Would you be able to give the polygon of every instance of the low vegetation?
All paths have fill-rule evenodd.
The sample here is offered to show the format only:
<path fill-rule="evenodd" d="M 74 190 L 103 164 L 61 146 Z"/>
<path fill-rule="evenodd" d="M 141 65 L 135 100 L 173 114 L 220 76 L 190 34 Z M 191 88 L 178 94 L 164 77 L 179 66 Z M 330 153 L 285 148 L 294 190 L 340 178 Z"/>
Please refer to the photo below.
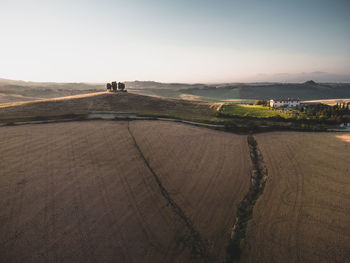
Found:
<path fill-rule="evenodd" d="M 249 190 L 242 201 L 238 205 L 236 220 L 234 225 L 232 229 L 231 238 L 227 247 L 227 255 L 226 262 L 228 263 L 237 262 L 241 259 L 242 247 L 246 234 L 246 230 L 249 220 L 252 218 L 254 206 L 257 200 L 263 192 L 267 178 L 268 174 L 267 169 L 264 163 L 263 157 L 258 147 L 257 141 L 255 139 L 252 135 L 247 136 L 247 141 L 249 146 L 252 165 L 251 182 Z"/>
<path fill-rule="evenodd" d="M 291 122 L 305 128 L 305 124 L 313 125 L 318 124 L 332 125 L 350 122 L 350 103 L 336 104 L 332 106 L 324 104 L 309 104 L 293 109 L 277 109 L 266 106 L 268 101 L 262 100 L 257 100 L 254 105 L 240 104 L 232 104 L 224 105 L 218 109 L 217 114 L 218 117 L 229 118 L 239 118 L 285 122 Z"/>
<path fill-rule="evenodd" d="M 232 105 L 225 105 L 220 109 L 219 116 L 226 116 L 243 117 L 264 118 L 268 118 L 275 117 L 287 119 L 292 118 L 293 115 L 288 111 L 275 109 L 272 109 L 268 107 L 261 105 L 248 105 L 238 104 L 234 104 Z"/>
<path fill-rule="evenodd" d="M 300 115 L 298 119 L 306 119 L 314 121 L 329 123 L 345 123 L 350 122 L 350 103 L 346 103 L 338 104 L 338 103 L 332 106 L 324 104 L 320 104 L 310 105 L 305 107 L 300 110 Z"/>

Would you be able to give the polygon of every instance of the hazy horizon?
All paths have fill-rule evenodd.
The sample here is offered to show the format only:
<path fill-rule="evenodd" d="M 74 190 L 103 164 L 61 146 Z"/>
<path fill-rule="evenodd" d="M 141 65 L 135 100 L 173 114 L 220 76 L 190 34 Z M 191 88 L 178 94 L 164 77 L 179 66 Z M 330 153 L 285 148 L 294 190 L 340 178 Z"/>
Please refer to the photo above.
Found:
<path fill-rule="evenodd" d="M 296 1 L 289 2 L 272 0 L 268 1 L 201 1 L 197 0 L 183 1 L 139 1 L 135 0 L 127 1 L 30 1 L 6 0 L 0 2 L 0 28 L 1 32 L 0 55 L 0 78 L 30 81 L 53 82 L 88 82 L 101 83 L 113 80 L 151 80 L 161 82 L 203 83 L 276 81 L 281 82 L 301 82 L 311 79 L 322 82 L 350 82 L 350 2 L 345 0 L 329 1 L 322 0 Z"/>
<path fill-rule="evenodd" d="M 137 79 L 133 80 L 129 79 L 124 80 L 113 78 L 106 80 L 97 82 L 85 81 L 84 80 L 78 81 L 55 81 L 47 80 L 39 81 L 35 80 L 19 79 L 11 79 L 0 76 L 0 81 L 16 81 L 20 82 L 22 81 L 30 83 L 30 82 L 37 83 L 74 83 L 97 84 L 104 84 L 107 82 L 115 81 L 132 82 L 153 82 L 169 84 L 202 84 L 207 85 L 237 83 L 298 83 L 303 83 L 311 80 L 320 83 L 350 83 L 350 75 L 337 75 L 329 74 L 325 72 L 313 72 L 307 73 L 303 72 L 298 74 L 278 73 L 273 75 L 259 74 L 249 79 L 241 81 L 214 82 L 206 82 L 194 81 L 190 82 L 172 81 L 160 81 L 156 79 Z"/>

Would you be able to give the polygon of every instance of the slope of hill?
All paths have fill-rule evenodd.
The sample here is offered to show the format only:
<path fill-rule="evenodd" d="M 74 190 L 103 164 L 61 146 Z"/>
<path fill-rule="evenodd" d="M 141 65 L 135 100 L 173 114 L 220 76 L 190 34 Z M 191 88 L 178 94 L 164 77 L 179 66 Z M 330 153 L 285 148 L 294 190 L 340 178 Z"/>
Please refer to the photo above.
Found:
<path fill-rule="evenodd" d="M 27 102 L 20 102 L 0 105 L 0 120 L 6 120 L 22 118 L 39 117 L 60 116 L 74 114 L 87 114 L 92 111 L 108 111 L 125 112 L 143 114 L 154 114 L 166 116 L 169 115 L 175 116 L 180 115 L 184 117 L 199 119 L 205 117 L 215 117 L 213 107 L 216 105 L 204 102 L 194 102 L 182 100 L 158 98 L 129 93 L 112 93 L 101 92 L 68 97 Z"/>
<path fill-rule="evenodd" d="M 0 77 L 0 104 L 3 103 L 32 100 L 36 100 L 48 98 L 54 98 L 95 92 L 103 90 L 105 88 L 104 84 L 97 84 L 75 83 L 62 83 L 40 82 L 30 82 L 2 79 Z"/>
<path fill-rule="evenodd" d="M 338 133 L 310 133 L 277 132 L 256 135 L 257 140 L 265 161 L 269 174 L 264 193 L 256 203 L 253 214 L 253 219 L 249 222 L 247 231 L 243 262 L 326 262 L 348 262 L 350 254 L 349 246 L 350 242 L 350 161 L 350 135 Z"/>
<path fill-rule="evenodd" d="M 221 262 L 225 255 L 225 249 L 235 218 L 237 205 L 249 188 L 250 159 L 245 137 L 181 124 L 152 121 L 123 122 L 91 121 L 7 127 L 0 127 L 0 219 L 0 262 L 209 262 Z"/>

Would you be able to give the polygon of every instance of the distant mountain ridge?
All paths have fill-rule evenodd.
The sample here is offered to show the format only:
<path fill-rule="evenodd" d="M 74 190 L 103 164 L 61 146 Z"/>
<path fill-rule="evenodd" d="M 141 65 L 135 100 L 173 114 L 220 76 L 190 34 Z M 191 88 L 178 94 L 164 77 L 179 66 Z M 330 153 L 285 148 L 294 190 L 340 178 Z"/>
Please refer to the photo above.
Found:
<path fill-rule="evenodd" d="M 257 82 L 264 82 L 268 81 L 272 82 L 293 83 L 303 83 L 308 80 L 313 80 L 317 82 L 328 83 L 350 83 L 350 74 L 334 74 L 326 72 L 316 71 L 312 72 L 292 73 L 265 74 L 260 74 L 250 77 Z"/>

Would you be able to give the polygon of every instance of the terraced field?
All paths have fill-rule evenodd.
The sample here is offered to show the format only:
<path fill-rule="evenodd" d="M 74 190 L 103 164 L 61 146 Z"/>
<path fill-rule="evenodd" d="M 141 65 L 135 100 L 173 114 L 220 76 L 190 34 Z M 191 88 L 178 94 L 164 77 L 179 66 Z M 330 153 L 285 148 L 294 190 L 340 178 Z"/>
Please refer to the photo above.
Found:
<path fill-rule="evenodd" d="M 245 136 L 241 136 L 179 124 L 152 121 L 128 122 L 91 121 L 5 127 L 0 127 L 0 262 L 160 262 L 221 261 L 225 255 L 225 249 L 236 212 L 237 205 L 248 189 L 250 176 L 250 160 Z"/>
<path fill-rule="evenodd" d="M 350 134 L 328 133 L 310 133 L 277 132 L 255 135 L 264 158 L 270 175 L 263 194 L 258 200 L 255 206 L 252 219 L 248 225 L 246 242 L 242 262 L 348 262 L 350 255 L 350 140 Z"/>

